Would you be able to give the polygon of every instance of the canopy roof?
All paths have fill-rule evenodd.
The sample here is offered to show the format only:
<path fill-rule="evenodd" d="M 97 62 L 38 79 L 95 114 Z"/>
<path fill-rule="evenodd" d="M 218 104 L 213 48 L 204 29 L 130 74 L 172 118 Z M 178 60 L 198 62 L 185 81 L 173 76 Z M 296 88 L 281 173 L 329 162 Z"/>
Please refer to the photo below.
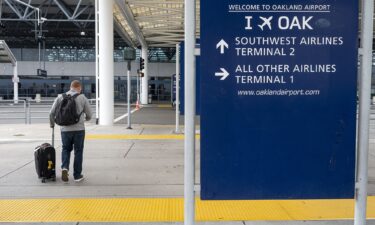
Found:
<path fill-rule="evenodd" d="M 4 40 L 0 40 L 0 63 L 10 63 L 14 65 L 16 64 L 16 59 L 13 54 Z"/>
<path fill-rule="evenodd" d="M 184 39 L 184 0 L 126 0 L 128 1 L 120 0 L 115 0 L 114 15 L 121 28 L 127 33 L 131 43 L 135 46 L 146 44 L 150 47 L 173 47 Z M 199 28 L 200 12 L 199 6 L 200 4 L 199 0 L 197 2 L 197 36 L 199 36 L 200 26 Z"/>

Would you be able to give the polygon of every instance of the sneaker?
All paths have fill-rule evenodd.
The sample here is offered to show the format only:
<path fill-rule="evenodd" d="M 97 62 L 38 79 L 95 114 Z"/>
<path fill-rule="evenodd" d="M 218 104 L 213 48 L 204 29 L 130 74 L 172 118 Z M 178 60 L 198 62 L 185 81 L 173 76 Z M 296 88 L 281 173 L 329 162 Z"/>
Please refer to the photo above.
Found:
<path fill-rule="evenodd" d="M 84 179 L 83 175 L 78 176 L 80 177 L 74 178 L 75 183 L 76 182 L 80 182 L 84 180 Z"/>
<path fill-rule="evenodd" d="M 68 170 L 66 169 L 62 169 L 62 181 L 64 182 L 68 182 L 69 181 L 69 177 Z"/>

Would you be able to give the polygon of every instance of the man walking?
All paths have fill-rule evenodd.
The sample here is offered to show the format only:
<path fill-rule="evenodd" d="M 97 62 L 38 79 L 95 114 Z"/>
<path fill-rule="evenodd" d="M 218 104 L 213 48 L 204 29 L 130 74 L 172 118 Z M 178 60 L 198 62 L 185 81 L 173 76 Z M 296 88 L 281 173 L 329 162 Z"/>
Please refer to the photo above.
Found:
<path fill-rule="evenodd" d="M 54 129 L 55 123 L 61 126 L 62 150 L 62 163 L 61 167 L 62 171 L 62 179 L 65 183 L 69 181 L 69 169 L 71 153 L 74 147 L 74 166 L 73 164 L 74 171 L 73 175 L 76 182 L 80 182 L 84 179 L 82 172 L 83 153 L 85 134 L 85 127 L 84 122 L 92 119 L 92 113 L 88 99 L 81 93 L 82 89 L 81 83 L 77 80 L 71 81 L 70 91 L 56 98 L 50 112 L 50 127 Z"/>

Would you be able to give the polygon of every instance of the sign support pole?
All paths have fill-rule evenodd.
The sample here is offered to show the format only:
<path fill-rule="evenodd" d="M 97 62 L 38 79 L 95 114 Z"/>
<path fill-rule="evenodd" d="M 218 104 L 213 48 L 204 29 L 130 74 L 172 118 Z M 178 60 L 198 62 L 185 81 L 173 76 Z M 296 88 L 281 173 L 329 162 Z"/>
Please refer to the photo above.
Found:
<path fill-rule="evenodd" d="M 100 124 L 99 123 L 99 33 L 98 14 L 99 8 L 98 0 L 95 0 L 95 57 L 95 90 L 96 88 L 95 94 L 96 98 L 95 96 L 96 120 L 96 125 Z"/>
<path fill-rule="evenodd" d="M 136 101 L 137 106 L 136 107 L 140 106 L 139 105 L 140 99 L 140 90 L 139 92 L 140 88 L 140 81 L 139 83 L 140 79 L 140 75 L 141 74 L 137 73 L 137 78 L 136 76 L 137 85 L 136 83 L 137 89 L 136 91 L 137 95 L 137 101 L 136 99 L 137 103 Z"/>
<path fill-rule="evenodd" d="M 176 98 L 175 102 L 176 112 L 176 124 L 175 133 L 179 133 L 180 131 L 179 124 L 180 126 L 180 117 L 179 119 L 180 113 L 179 109 L 180 103 L 180 82 L 179 84 L 180 78 L 180 49 L 179 44 L 176 44 L 176 85 L 175 83 L 176 89 Z M 173 92 L 173 87 L 172 90 Z"/>
<path fill-rule="evenodd" d="M 366 225 L 367 194 L 368 176 L 368 164 L 369 130 L 370 106 L 371 87 L 372 65 L 372 55 L 373 33 L 373 10 L 374 4 L 373 0 L 362 0 L 361 48 L 360 50 L 361 55 L 360 59 L 361 63 L 360 72 L 359 96 L 360 100 L 359 105 L 359 115 L 357 155 L 357 167 L 355 203 L 355 216 L 354 225 Z"/>
<path fill-rule="evenodd" d="M 131 62 L 129 59 L 127 66 L 128 71 L 127 72 L 127 114 L 128 112 L 127 121 L 128 125 L 127 129 L 132 129 L 131 124 L 131 97 L 130 99 L 131 91 L 131 78 L 130 74 L 131 68 Z"/>
<path fill-rule="evenodd" d="M 17 104 L 18 104 L 19 96 L 18 89 L 19 91 L 18 85 L 19 81 L 18 72 L 18 66 L 16 61 L 13 66 L 13 77 L 14 93 L 14 103 Z"/>
<path fill-rule="evenodd" d="M 195 22 L 196 0 L 185 0 L 185 74 L 185 141 L 184 148 L 185 152 L 184 161 L 185 168 L 184 175 L 184 225 L 195 225 L 195 194 L 194 190 L 195 174 L 195 122 L 196 102 L 196 98 L 195 55 L 194 56 L 195 48 L 195 32 L 196 26 Z"/>

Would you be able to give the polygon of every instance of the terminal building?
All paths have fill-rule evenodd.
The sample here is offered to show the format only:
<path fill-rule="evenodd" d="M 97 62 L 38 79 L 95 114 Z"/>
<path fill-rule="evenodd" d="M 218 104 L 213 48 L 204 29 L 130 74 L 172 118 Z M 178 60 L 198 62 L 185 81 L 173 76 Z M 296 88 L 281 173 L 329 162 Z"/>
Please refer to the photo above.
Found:
<path fill-rule="evenodd" d="M 40 94 L 44 98 L 55 97 L 59 94 L 68 90 L 70 81 L 74 79 L 82 80 L 84 87 L 83 92 L 90 98 L 95 98 L 95 6 L 94 1 L 87 0 L 78 1 L 43 1 L 33 0 L 31 5 L 38 6 L 45 19 L 40 29 L 36 30 L 34 22 L 35 15 L 29 12 L 26 16 L 20 14 L 26 7 L 15 1 L 6 1 L 2 3 L 2 12 L 0 39 L 5 40 L 18 62 L 18 75 L 20 79 L 19 88 L 19 98 L 35 98 L 35 94 Z M 164 45 L 156 41 L 148 49 L 149 94 L 154 102 L 171 102 L 172 75 L 176 73 L 175 60 L 175 45 L 179 40 L 175 39 Z M 114 21 L 114 49 L 113 53 L 115 101 L 121 101 L 126 99 L 126 79 L 127 69 L 124 57 L 124 49 L 129 46 L 137 48 L 137 58 L 132 63 L 132 76 L 133 84 L 132 97 L 136 97 L 136 78 L 139 67 L 139 59 L 141 55 L 141 46 L 136 44 L 125 31 L 120 20 L 124 16 L 115 14 Z M 4 99 L 13 99 L 13 71 L 11 65 L 3 64 L 0 70 L 0 96 Z M 37 76 L 37 69 L 46 69 L 47 77 Z M 37 38 L 42 33 L 42 39 Z M 117 3 L 115 8 L 119 10 Z"/>

